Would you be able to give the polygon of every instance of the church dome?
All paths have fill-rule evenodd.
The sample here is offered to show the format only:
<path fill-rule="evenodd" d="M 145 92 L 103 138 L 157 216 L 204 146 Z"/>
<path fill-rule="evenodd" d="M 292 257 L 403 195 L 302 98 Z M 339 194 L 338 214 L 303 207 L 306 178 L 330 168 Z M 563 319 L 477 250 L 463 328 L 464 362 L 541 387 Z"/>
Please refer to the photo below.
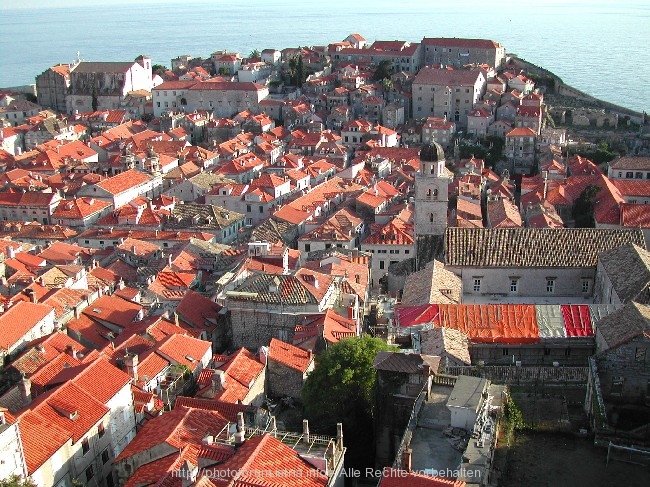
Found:
<path fill-rule="evenodd" d="M 420 160 L 424 162 L 436 162 L 445 160 L 445 156 L 444 151 L 441 145 L 434 141 L 434 142 L 422 146 L 420 153 Z"/>

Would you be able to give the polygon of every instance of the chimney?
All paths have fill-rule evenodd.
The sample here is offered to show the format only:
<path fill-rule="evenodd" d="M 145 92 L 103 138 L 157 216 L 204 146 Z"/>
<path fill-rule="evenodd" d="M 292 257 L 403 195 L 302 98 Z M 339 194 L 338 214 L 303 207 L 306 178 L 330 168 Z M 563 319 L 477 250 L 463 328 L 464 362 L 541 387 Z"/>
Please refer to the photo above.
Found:
<path fill-rule="evenodd" d="M 7 249 L 8 254 L 8 258 L 13 259 L 15 258 L 15 249 L 12 247 L 14 246 L 8 246 Z"/>
<path fill-rule="evenodd" d="M 245 430 L 244 415 L 241 411 L 237 413 L 237 431 L 235 434 L 235 444 L 240 445 L 244 443 L 245 435 Z"/>
<path fill-rule="evenodd" d="M 306 444 L 310 444 L 310 437 L 309 424 L 307 419 L 303 419 L 303 440 Z"/>
<path fill-rule="evenodd" d="M 170 268 L 172 265 L 172 257 L 171 252 L 167 257 L 167 264 Z"/>
<path fill-rule="evenodd" d="M 412 449 L 408 448 L 404 450 L 402 458 L 402 469 L 406 471 L 411 471 L 412 457 Z"/>
<path fill-rule="evenodd" d="M 308 349 L 307 351 L 308 355 L 310 361 L 312 361 L 314 357 L 313 351 L 312 349 Z"/>
<path fill-rule="evenodd" d="M 22 380 L 19 384 L 19 388 L 23 405 L 27 405 L 31 403 L 32 398 L 31 391 L 31 381 L 24 376 Z"/>
<path fill-rule="evenodd" d="M 32 303 L 37 303 L 38 301 L 35 291 L 32 289 L 26 289 L 25 291 L 28 296 L 29 296 Z"/>
<path fill-rule="evenodd" d="M 338 450 L 342 452 L 343 444 L 343 424 L 341 423 L 337 423 L 337 441 L 336 445 Z"/>
<path fill-rule="evenodd" d="M 77 357 L 77 350 L 72 345 L 68 345 L 66 348 L 66 353 L 72 357 L 76 359 Z"/>
<path fill-rule="evenodd" d="M 6 424 L 5 411 L 6 413 L 7 409 L 2 407 L 0 407 L 0 426 Z"/>
<path fill-rule="evenodd" d="M 125 283 L 123 279 L 124 278 L 120 278 L 120 279 L 117 286 L 119 290 L 123 290 L 125 287 Z"/>
<path fill-rule="evenodd" d="M 258 358 L 259 362 L 266 366 L 268 365 L 268 347 L 263 346 L 259 348 L 258 354 Z"/>
<path fill-rule="evenodd" d="M 128 354 L 124 356 L 123 362 L 126 368 L 126 372 L 127 372 L 129 376 L 135 380 L 138 380 L 138 354 Z"/>
<path fill-rule="evenodd" d="M 542 173 L 544 185 L 543 192 L 543 200 L 546 200 L 548 187 L 548 173 L 547 171 L 543 171 Z"/>
<path fill-rule="evenodd" d="M 74 315 L 75 319 L 79 319 L 81 312 L 79 306 L 76 306 L 74 309 Z"/>
<path fill-rule="evenodd" d="M 226 379 L 225 372 L 221 370 L 216 370 L 212 377 L 212 386 L 214 393 L 222 391 L 226 389 Z"/>
<path fill-rule="evenodd" d="M 271 416 L 270 423 L 272 433 L 277 431 L 277 424 L 275 416 Z"/>

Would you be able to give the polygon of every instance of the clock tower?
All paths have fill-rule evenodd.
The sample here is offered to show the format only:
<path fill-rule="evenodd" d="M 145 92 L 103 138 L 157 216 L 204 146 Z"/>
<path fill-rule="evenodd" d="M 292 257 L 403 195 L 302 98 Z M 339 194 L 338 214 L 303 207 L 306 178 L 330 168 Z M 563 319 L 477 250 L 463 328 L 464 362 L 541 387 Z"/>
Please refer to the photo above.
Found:
<path fill-rule="evenodd" d="M 443 235 L 447 226 L 448 194 L 448 189 L 451 179 L 445 167 L 445 158 L 444 151 L 438 143 L 433 142 L 423 146 L 420 152 L 420 163 L 419 170 L 415 177 L 415 233 L 416 237 L 435 235 Z"/>

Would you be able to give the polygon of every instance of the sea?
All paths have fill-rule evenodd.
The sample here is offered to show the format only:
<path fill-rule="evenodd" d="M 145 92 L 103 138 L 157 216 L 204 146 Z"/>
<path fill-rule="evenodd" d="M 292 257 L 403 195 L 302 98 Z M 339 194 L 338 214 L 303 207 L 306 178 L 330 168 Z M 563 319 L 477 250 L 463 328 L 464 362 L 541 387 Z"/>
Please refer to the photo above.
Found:
<path fill-rule="evenodd" d="M 554 72 L 566 83 L 593 96 L 638 111 L 650 111 L 650 2 L 646 0 L 538 0 L 534 2 L 506 0 L 495 2 L 471 0 L 332 0 L 328 1 L 250 0 L 161 0 L 0 0 L 0 86 L 7 87 L 34 83 L 34 77 L 54 64 L 72 62 L 78 57 L 87 61 L 129 61 L 141 54 L 149 55 L 155 64 L 170 66 L 170 59 L 183 54 L 206 57 L 216 50 L 233 50 L 245 55 L 256 49 L 322 45 L 342 40 L 352 33 L 359 33 L 368 40 L 402 40 L 419 43 L 423 37 L 489 38 L 503 44 L 507 51 Z"/>

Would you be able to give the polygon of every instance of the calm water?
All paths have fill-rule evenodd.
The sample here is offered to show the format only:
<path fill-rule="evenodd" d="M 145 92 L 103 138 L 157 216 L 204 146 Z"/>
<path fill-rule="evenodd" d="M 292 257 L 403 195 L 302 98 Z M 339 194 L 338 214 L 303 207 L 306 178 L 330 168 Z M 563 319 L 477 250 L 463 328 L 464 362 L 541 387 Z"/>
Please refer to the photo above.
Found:
<path fill-rule="evenodd" d="M 401 1 L 372 0 L 313 2 L 270 0 L 258 1 L 212 0 L 168 2 L 139 1 L 126 5 L 116 0 L 109 6 L 105 0 L 68 1 L 60 0 L 0 0 L 0 87 L 33 83 L 35 76 L 53 64 L 72 61 L 80 50 L 82 59 L 90 61 L 125 61 L 146 53 L 157 63 L 169 66 L 171 58 L 183 54 L 206 56 L 217 49 L 232 49 L 247 55 L 252 49 L 277 48 L 305 45 L 320 45 L 339 40 L 354 32 L 362 34 L 368 41 L 397 39 L 418 42 L 425 36 L 490 38 L 505 44 L 506 50 L 553 71 L 574 87 L 601 98 L 633 109 L 650 111 L 650 2 L 643 0 L 561 2 L 556 0 L 539 0 L 535 3 L 504 0 L 499 2 L 416 0 Z"/>

